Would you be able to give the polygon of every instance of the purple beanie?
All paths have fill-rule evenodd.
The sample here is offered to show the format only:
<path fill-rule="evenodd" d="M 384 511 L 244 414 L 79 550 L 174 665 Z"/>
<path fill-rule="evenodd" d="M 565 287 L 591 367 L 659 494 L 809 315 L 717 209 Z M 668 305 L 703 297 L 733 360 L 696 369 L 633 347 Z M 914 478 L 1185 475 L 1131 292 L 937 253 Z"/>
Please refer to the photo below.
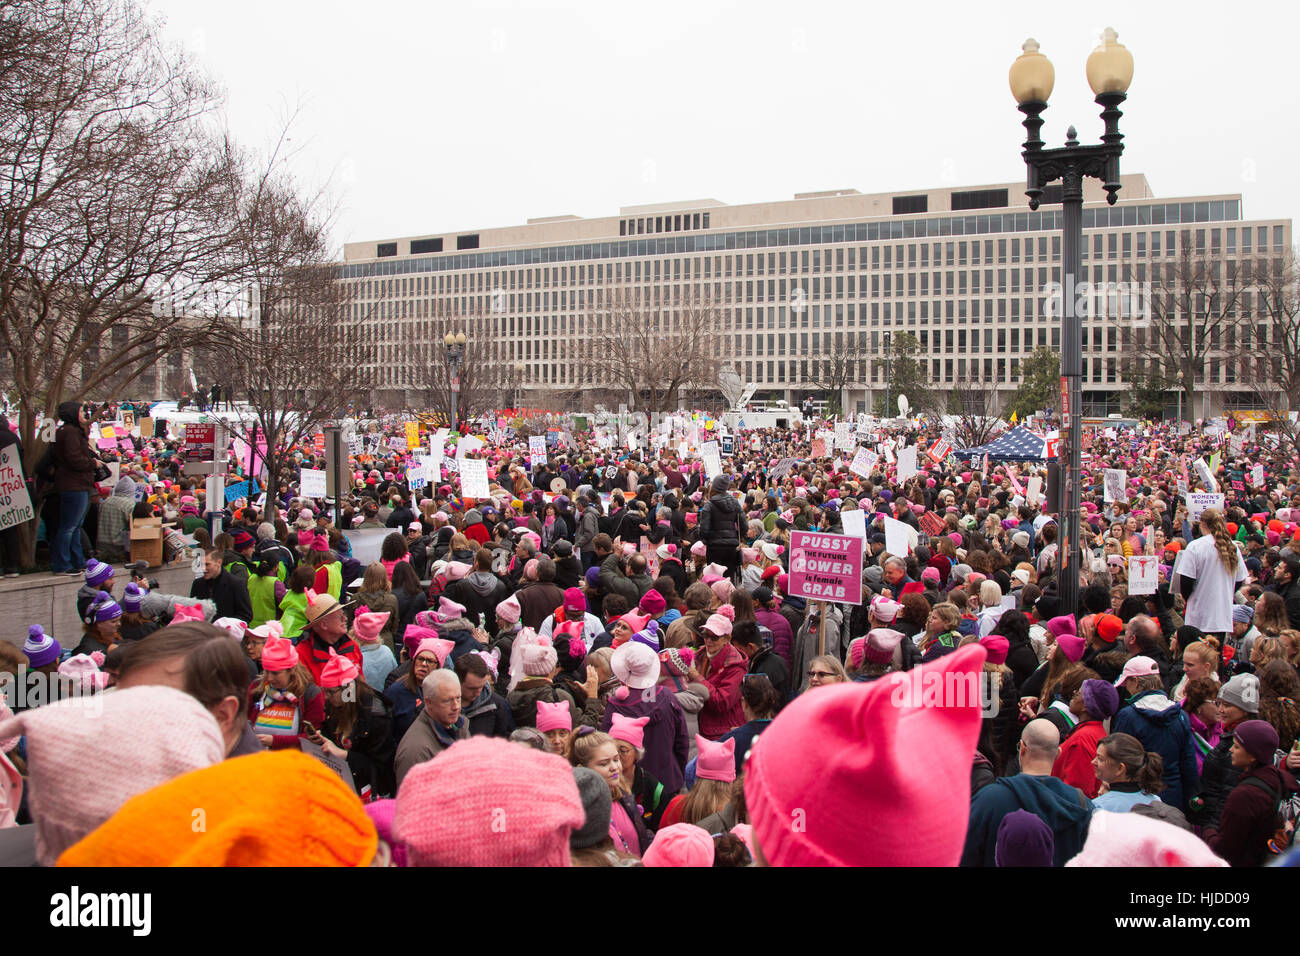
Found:
<path fill-rule="evenodd" d="M 61 656 L 62 650 L 58 641 L 52 637 L 44 634 L 42 625 L 30 625 L 28 637 L 22 649 L 28 659 L 30 668 L 38 668 L 54 662 Z"/>
<path fill-rule="evenodd" d="M 995 846 L 995 864 L 999 867 L 1018 867 L 1029 866 L 1048 867 L 1052 865 L 1054 853 L 1054 834 L 1051 828 L 1035 814 L 1020 808 L 1004 816 L 999 826 Z"/>
<path fill-rule="evenodd" d="M 588 569 L 585 575 L 585 580 L 587 585 L 592 588 L 598 588 L 599 572 L 600 570 L 598 566 Z"/>
<path fill-rule="evenodd" d="M 1257 719 L 1245 721 L 1237 725 L 1233 732 L 1235 740 L 1246 752 L 1262 765 L 1272 766 L 1275 753 L 1280 744 L 1278 732 L 1269 722 Z"/>
<path fill-rule="evenodd" d="M 114 576 L 114 571 L 112 567 L 92 557 L 87 562 L 85 570 L 85 584 L 89 587 L 96 587 Z"/>
<path fill-rule="evenodd" d="M 128 613 L 140 613 L 142 610 L 142 603 L 144 592 L 133 582 L 126 584 L 122 605 L 123 610 Z"/>
<path fill-rule="evenodd" d="M 87 623 L 100 623 L 121 617 L 122 610 L 107 591 L 99 591 L 96 598 L 88 608 L 85 619 Z"/>
<path fill-rule="evenodd" d="M 1119 707 L 1119 698 L 1117 690 L 1110 681 L 1097 679 L 1084 680 L 1081 688 L 1081 692 L 1085 706 L 1090 714 L 1097 719 L 1102 720 L 1109 718 L 1115 714 Z"/>

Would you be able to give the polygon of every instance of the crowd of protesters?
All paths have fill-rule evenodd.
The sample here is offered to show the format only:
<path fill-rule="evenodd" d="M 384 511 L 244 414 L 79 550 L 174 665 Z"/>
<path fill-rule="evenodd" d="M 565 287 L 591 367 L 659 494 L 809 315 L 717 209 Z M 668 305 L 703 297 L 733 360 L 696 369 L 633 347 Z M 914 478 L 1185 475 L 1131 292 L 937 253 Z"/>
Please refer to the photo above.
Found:
<path fill-rule="evenodd" d="M 299 495 L 298 469 L 325 466 L 307 447 L 278 486 L 227 501 L 207 501 L 203 476 L 186 475 L 180 442 L 146 437 L 121 458 L 111 487 L 90 444 L 87 410 L 66 402 L 48 466 L 45 527 L 54 573 L 83 576 L 76 600 L 83 633 L 51 635 L 33 624 L 21 649 L 0 641 L 0 677 L 48 676 L 54 689 L 38 707 L 13 698 L 0 712 L 0 859 L 8 865 L 860 865 L 1286 865 L 1300 789 L 1300 469 L 1294 456 L 1236 422 L 1181 433 L 1171 424 L 1089 431 L 1086 447 L 1076 606 L 1064 604 L 1057 577 L 1069 548 L 1048 503 L 1042 463 L 926 454 L 942 436 L 934 425 L 877 422 L 856 434 L 874 461 L 854 472 L 855 448 L 813 447 L 815 428 L 739 431 L 717 474 L 708 475 L 698 447 L 721 429 L 702 414 L 668 426 L 642 451 L 557 416 L 543 458 L 495 421 L 467 456 L 488 461 L 489 495 L 466 497 L 451 446 L 438 473 L 411 484 L 409 454 L 390 450 L 404 423 L 391 417 L 349 462 L 351 489 L 335 505 Z M 806 600 L 791 573 L 792 533 L 842 534 L 853 510 L 865 512 L 861 604 Z M 161 516 L 168 559 L 197 542 L 204 562 L 187 595 L 162 594 L 128 558 L 131 516 Z M 979 688 L 959 701 L 901 693 L 929 678 Z M 1129 587 L 1134 557 L 1158 565 L 1155 587 Z M 899 452 L 915 445 L 920 469 L 900 476 Z M 892 554 L 886 519 L 910 530 Z M 1192 507 L 1198 492 L 1218 492 L 1223 507 Z M 207 827 L 191 827 L 193 806 L 206 807 Z M 229 482 L 249 481 L 232 455 Z"/>

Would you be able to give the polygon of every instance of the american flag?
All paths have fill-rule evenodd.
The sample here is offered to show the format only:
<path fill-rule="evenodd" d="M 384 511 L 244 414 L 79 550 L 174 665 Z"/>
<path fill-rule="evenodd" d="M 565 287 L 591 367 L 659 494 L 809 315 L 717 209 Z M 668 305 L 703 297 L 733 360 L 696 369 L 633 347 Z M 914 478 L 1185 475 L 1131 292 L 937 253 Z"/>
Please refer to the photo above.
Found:
<path fill-rule="evenodd" d="M 1008 431 L 987 445 L 971 451 L 976 454 L 983 452 L 993 459 L 1042 459 L 1046 457 L 1045 452 L 1046 440 L 1020 425 Z"/>

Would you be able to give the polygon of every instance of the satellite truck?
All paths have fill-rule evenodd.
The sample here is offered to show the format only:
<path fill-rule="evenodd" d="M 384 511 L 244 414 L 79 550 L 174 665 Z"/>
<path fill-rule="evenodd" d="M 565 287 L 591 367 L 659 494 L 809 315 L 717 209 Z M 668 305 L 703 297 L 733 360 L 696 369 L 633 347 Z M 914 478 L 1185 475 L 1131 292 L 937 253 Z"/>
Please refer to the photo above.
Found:
<path fill-rule="evenodd" d="M 719 385 L 728 403 L 729 410 L 720 417 L 728 432 L 746 429 L 794 428 L 803 424 L 803 415 L 799 409 L 791 407 L 784 401 L 748 405 L 758 386 L 744 383 L 736 373 L 728 369 L 719 374 Z"/>

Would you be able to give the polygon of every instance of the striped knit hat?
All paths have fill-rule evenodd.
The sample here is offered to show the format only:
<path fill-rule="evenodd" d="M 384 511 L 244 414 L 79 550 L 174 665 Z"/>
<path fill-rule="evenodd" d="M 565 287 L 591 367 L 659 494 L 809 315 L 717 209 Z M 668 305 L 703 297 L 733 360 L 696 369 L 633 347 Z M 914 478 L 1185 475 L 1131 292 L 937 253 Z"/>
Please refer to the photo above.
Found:
<path fill-rule="evenodd" d="M 29 660 L 29 667 L 38 668 L 54 662 L 61 656 L 62 650 L 59 642 L 51 636 L 45 635 L 41 625 L 30 625 L 28 637 L 23 647 L 23 651 Z"/>
<path fill-rule="evenodd" d="M 114 571 L 112 567 L 91 557 L 87 562 L 85 570 L 85 584 L 90 587 L 97 587 L 114 576 Z"/>
<path fill-rule="evenodd" d="M 95 599 L 89 606 L 84 621 L 88 624 L 96 624 L 118 618 L 122 615 L 122 609 L 107 591 L 99 591 Z"/>
<path fill-rule="evenodd" d="M 141 613 L 144 592 L 133 582 L 126 584 L 122 605 L 123 610 L 127 613 Z"/>

